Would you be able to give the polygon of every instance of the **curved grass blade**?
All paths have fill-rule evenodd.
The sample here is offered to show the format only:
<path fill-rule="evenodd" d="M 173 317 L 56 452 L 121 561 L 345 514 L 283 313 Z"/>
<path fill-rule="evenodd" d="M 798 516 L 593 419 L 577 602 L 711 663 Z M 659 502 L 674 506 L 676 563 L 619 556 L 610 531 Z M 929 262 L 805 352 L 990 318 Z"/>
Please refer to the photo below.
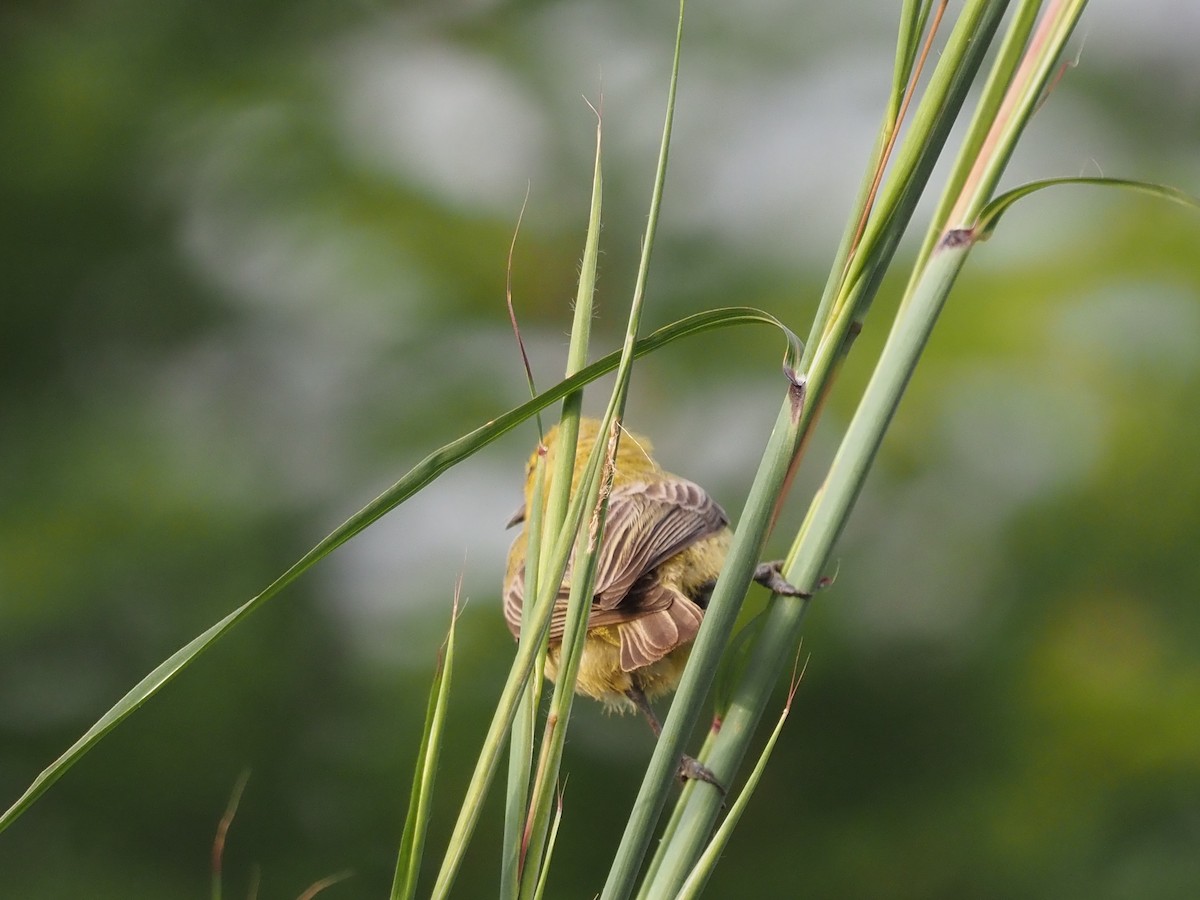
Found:
<path fill-rule="evenodd" d="M 56 760 L 46 767 L 0 819 L 0 832 L 12 824 L 55 782 L 108 733 L 153 696 L 227 632 L 298 578 L 302 573 L 454 466 L 547 406 L 616 368 L 622 354 L 613 352 L 531 400 L 428 455 L 398 481 L 338 527 L 261 592 L 180 648 L 141 680 Z M 681 338 L 722 327 L 752 323 L 776 325 L 788 338 L 790 355 L 794 355 L 800 341 L 771 314 L 747 306 L 705 311 L 668 325 L 637 342 L 633 355 L 640 357 Z"/>
<path fill-rule="evenodd" d="M 1102 177 L 1063 177 L 1034 181 L 1001 194 L 989 202 L 982 210 L 974 228 L 974 240 L 981 241 L 990 237 L 1001 217 L 1018 201 L 1044 189 L 1065 185 L 1087 185 L 1120 188 L 1173 202 L 1200 210 L 1200 199 L 1176 188 L 1160 184 L 1134 180 Z"/>

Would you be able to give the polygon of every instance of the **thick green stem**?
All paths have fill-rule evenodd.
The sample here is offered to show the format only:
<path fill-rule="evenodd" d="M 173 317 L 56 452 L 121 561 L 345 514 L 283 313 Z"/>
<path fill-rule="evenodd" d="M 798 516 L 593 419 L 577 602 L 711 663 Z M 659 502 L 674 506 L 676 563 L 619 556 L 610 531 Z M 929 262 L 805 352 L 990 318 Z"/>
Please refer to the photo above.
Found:
<path fill-rule="evenodd" d="M 798 587 L 817 583 L 911 374 L 964 257 L 968 245 L 949 244 L 931 260 L 920 290 L 921 301 L 910 305 L 908 314 L 897 322 L 810 515 L 801 552 L 786 575 Z M 801 598 L 775 597 L 765 623 L 750 655 L 750 663 L 736 690 L 705 763 L 719 775 L 734 772 L 740 764 L 772 690 L 793 657 L 809 602 Z M 710 833 L 721 804 L 719 797 L 709 797 L 710 792 L 692 791 L 677 826 L 670 849 L 658 862 L 654 879 L 645 895 L 652 897 L 673 897 L 683 882 Z"/>

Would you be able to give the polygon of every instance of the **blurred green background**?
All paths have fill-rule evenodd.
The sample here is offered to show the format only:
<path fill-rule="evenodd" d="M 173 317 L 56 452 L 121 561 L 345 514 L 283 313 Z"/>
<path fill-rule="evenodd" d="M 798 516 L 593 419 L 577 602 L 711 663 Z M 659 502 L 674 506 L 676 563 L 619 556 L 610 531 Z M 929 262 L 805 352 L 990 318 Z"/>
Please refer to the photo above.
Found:
<path fill-rule="evenodd" d="M 0 10 L 0 797 L 5 805 L 150 668 L 268 582 L 424 454 L 524 399 L 524 382 L 504 308 L 505 255 L 527 185 L 530 197 L 512 268 L 514 296 L 542 386 L 560 372 L 586 215 L 594 120 L 582 97 L 604 98 L 607 195 L 596 351 L 616 346 L 644 225 L 674 28 L 672 4 L 557 2 L 343 3 L 143 0 L 15 1 Z M 1195 897 L 1200 889 L 1200 452 L 1200 224 L 1192 214 L 1143 198 L 1068 188 L 1023 202 L 970 261 L 838 551 L 838 578 L 808 616 L 806 678 L 775 760 L 711 887 L 712 897 Z M 430 854 L 442 848 L 513 649 L 497 603 L 511 512 L 534 431 L 528 426 L 446 475 L 288 590 L 117 730 L 0 838 L 0 897 L 195 897 L 207 893 L 212 835 L 240 772 L 252 773 L 225 851 L 226 896 L 294 897 L 325 875 L 354 872 L 323 897 L 380 897 L 390 882 L 426 693 L 459 570 L 467 603 Z M 691 5 L 672 160 L 649 295 L 648 328 L 715 305 L 759 305 L 805 331 L 882 111 L 897 4 L 755 2 Z M 1006 181 L 1077 174 L 1141 177 L 1200 191 L 1200 70 L 1193 57 L 1200 12 L 1191 0 L 1092 5 L 1076 45 L 1082 54 L 1040 113 Z M 629 424 L 655 438 L 663 464 L 700 481 L 736 513 L 783 392 L 780 339 L 763 328 L 704 337 L 657 354 L 636 370 Z M 550 896 L 588 897 L 598 890 L 652 745 L 644 725 L 581 704 L 566 758 L 570 779 Z M 770 553 L 781 555 L 854 404 L 901 282 L 887 288 L 846 370 Z M 458 885 L 460 897 L 494 896 L 501 809 L 492 803 Z"/>

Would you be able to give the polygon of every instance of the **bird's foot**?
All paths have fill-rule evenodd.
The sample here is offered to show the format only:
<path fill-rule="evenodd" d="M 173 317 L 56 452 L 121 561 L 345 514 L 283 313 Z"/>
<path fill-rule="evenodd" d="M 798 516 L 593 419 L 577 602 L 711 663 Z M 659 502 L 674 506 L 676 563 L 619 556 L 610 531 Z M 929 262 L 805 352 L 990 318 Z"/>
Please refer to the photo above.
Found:
<path fill-rule="evenodd" d="M 812 594 L 801 590 L 788 582 L 783 576 L 781 571 L 783 563 L 782 560 L 760 563 L 755 572 L 754 580 L 778 595 L 810 599 Z"/>
<path fill-rule="evenodd" d="M 693 757 L 685 755 L 681 760 L 678 770 L 678 776 L 683 783 L 689 780 L 702 781 L 712 785 L 718 790 L 723 798 L 726 793 L 726 788 L 722 785 L 713 772 Z"/>

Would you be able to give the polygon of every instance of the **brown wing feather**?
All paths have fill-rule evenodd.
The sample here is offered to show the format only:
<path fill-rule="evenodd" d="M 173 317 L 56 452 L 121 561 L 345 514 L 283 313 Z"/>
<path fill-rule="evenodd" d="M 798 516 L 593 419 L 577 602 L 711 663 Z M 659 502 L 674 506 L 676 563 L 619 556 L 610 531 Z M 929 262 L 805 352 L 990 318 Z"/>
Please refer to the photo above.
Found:
<path fill-rule="evenodd" d="M 636 629 L 622 628 L 622 668 L 628 660 L 631 669 L 651 662 L 695 636 L 702 614 L 698 606 L 676 590 L 632 589 L 642 576 L 693 544 L 723 529 L 729 521 L 721 507 L 697 484 L 671 475 L 661 481 L 625 485 L 613 490 L 597 568 L 595 595 L 588 622 L 588 628 L 636 623 Z M 519 633 L 525 581 L 522 566 L 505 586 L 504 607 L 505 621 L 514 636 Z M 566 605 L 571 583 L 570 563 L 552 613 L 550 641 L 561 641 L 565 629 Z"/>
<path fill-rule="evenodd" d="M 525 583 L 524 572 L 524 565 L 522 565 L 505 584 L 503 602 L 503 611 L 506 624 L 514 637 L 518 637 L 520 633 L 520 625 L 522 613 Z"/>
<path fill-rule="evenodd" d="M 603 609 L 615 609 L 621 605 L 639 578 L 698 541 L 728 526 L 728 519 L 723 510 L 702 488 L 692 482 L 673 476 L 651 483 L 634 483 L 614 490 L 610 499 L 608 519 L 598 561 L 596 581 L 596 605 Z"/>
<path fill-rule="evenodd" d="M 623 671 L 629 672 L 646 666 L 662 658 L 679 646 L 693 640 L 700 626 L 703 614 L 700 607 L 682 593 L 672 588 L 656 584 L 646 592 L 661 595 L 646 599 L 659 608 L 649 613 L 623 623 L 619 629 L 620 641 L 620 664 Z"/>

